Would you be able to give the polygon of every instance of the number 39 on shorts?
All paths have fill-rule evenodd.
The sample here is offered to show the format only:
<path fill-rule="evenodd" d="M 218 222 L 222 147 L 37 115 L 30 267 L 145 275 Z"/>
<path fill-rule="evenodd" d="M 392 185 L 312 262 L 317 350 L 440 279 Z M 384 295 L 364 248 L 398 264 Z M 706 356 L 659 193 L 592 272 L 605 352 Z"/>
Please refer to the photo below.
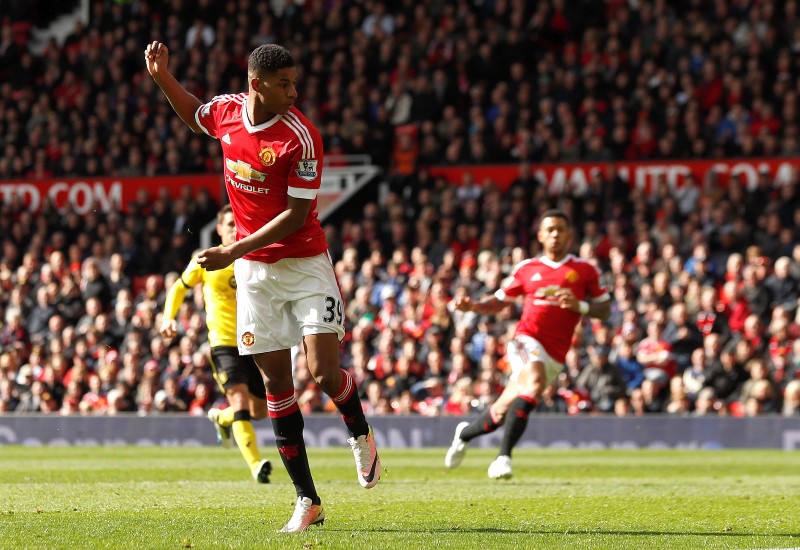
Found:
<path fill-rule="evenodd" d="M 335 322 L 337 324 L 342 325 L 344 316 L 342 301 L 332 296 L 327 296 L 325 300 L 326 306 L 325 314 L 323 317 L 323 321 L 327 323 Z"/>

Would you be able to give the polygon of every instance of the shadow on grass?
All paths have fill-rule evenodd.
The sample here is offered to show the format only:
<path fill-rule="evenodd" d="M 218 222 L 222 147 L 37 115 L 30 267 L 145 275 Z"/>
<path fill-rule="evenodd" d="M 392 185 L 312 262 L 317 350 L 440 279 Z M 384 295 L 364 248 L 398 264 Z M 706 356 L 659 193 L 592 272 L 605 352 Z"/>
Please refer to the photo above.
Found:
<path fill-rule="evenodd" d="M 507 534 L 511 535 L 530 534 L 576 536 L 597 535 L 630 536 L 642 536 L 646 537 L 659 536 L 735 537 L 757 537 L 796 538 L 800 535 L 796 533 L 765 533 L 726 531 L 715 532 L 709 531 L 637 531 L 590 529 L 572 529 L 564 531 L 549 529 L 523 528 L 423 528 L 416 529 L 402 528 L 388 528 L 376 527 L 369 529 L 360 529 L 358 531 L 378 533 L 394 533 L 469 534 Z M 351 532 L 354 530 L 344 528 L 340 529 L 324 527 L 320 530 L 331 531 Z"/>

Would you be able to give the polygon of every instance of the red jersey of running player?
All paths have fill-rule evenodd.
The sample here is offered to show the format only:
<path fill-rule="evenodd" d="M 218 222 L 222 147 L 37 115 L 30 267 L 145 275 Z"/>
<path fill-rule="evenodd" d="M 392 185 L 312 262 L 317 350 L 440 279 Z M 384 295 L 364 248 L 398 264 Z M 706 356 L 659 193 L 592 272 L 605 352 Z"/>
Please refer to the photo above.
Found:
<path fill-rule="evenodd" d="M 502 301 L 507 297 L 525 296 L 522 314 L 517 326 L 515 335 L 525 335 L 536 339 L 554 360 L 563 363 L 572 342 L 574 329 L 581 317 L 579 313 L 560 308 L 555 294 L 561 289 L 570 288 L 578 300 L 602 302 L 610 298 L 608 292 L 601 283 L 599 271 L 592 264 L 568 254 L 561 262 L 554 262 L 545 257 L 524 260 L 515 266 L 509 277 L 504 280 L 500 288 L 494 295 Z"/>
<path fill-rule="evenodd" d="M 316 213 L 317 193 L 320 188 L 323 150 L 320 133 L 299 110 L 293 107 L 284 115 L 278 115 L 259 125 L 252 125 L 246 111 L 246 93 L 216 96 L 209 102 L 200 106 L 195 114 L 196 121 L 207 134 L 219 140 L 223 151 L 226 189 L 232 208 L 237 230 L 237 239 L 241 239 L 255 232 L 286 209 L 288 196 L 313 200 L 303 227 L 278 242 L 245 255 L 244 259 L 273 263 L 287 257 L 298 258 L 315 256 L 326 251 L 328 246 Z"/>

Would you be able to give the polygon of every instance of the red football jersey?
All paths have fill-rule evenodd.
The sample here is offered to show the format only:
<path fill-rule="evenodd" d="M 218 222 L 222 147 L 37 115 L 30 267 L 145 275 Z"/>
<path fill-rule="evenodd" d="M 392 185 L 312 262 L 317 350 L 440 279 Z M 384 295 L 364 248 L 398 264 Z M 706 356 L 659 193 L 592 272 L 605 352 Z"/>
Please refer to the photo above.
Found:
<path fill-rule="evenodd" d="M 525 260 L 516 265 L 509 277 L 505 280 L 494 295 L 502 301 L 509 297 L 525 296 L 522 314 L 516 328 L 516 334 L 526 335 L 536 339 L 554 360 L 563 363 L 571 344 L 574 330 L 582 315 L 567 309 L 560 308 L 555 295 L 559 289 L 569 288 L 579 300 L 594 301 L 609 300 L 609 294 L 600 281 L 600 273 L 592 264 L 568 254 L 561 262 L 554 262 L 545 257 Z"/>
<path fill-rule="evenodd" d="M 216 96 L 209 102 L 200 106 L 195 114 L 196 121 L 207 134 L 219 140 L 223 150 L 225 183 L 237 228 L 237 240 L 252 234 L 286 209 L 288 196 L 313 200 L 304 225 L 281 241 L 248 254 L 244 258 L 272 264 L 286 257 L 297 258 L 314 256 L 327 251 L 327 242 L 316 213 L 317 193 L 320 188 L 323 150 L 320 133 L 299 110 L 293 107 L 284 115 L 278 115 L 259 125 L 251 125 L 246 110 L 246 93 Z"/>

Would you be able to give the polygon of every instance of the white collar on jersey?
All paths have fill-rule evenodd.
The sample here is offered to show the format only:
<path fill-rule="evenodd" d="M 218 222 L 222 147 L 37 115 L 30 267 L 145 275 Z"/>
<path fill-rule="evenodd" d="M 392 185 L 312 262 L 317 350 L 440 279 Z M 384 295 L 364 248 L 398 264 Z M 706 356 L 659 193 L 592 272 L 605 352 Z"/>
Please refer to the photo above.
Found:
<path fill-rule="evenodd" d="M 265 129 L 270 127 L 282 119 L 282 115 L 277 114 L 272 118 L 263 123 L 258 125 L 254 125 L 250 122 L 249 117 L 247 111 L 247 105 L 246 100 L 242 105 L 242 117 L 244 125 L 247 130 L 251 134 Z"/>
<path fill-rule="evenodd" d="M 545 265 L 553 269 L 559 268 L 563 265 L 568 261 L 573 258 L 573 254 L 567 254 L 561 261 L 555 262 L 551 260 L 545 256 L 541 256 L 540 261 Z"/>

